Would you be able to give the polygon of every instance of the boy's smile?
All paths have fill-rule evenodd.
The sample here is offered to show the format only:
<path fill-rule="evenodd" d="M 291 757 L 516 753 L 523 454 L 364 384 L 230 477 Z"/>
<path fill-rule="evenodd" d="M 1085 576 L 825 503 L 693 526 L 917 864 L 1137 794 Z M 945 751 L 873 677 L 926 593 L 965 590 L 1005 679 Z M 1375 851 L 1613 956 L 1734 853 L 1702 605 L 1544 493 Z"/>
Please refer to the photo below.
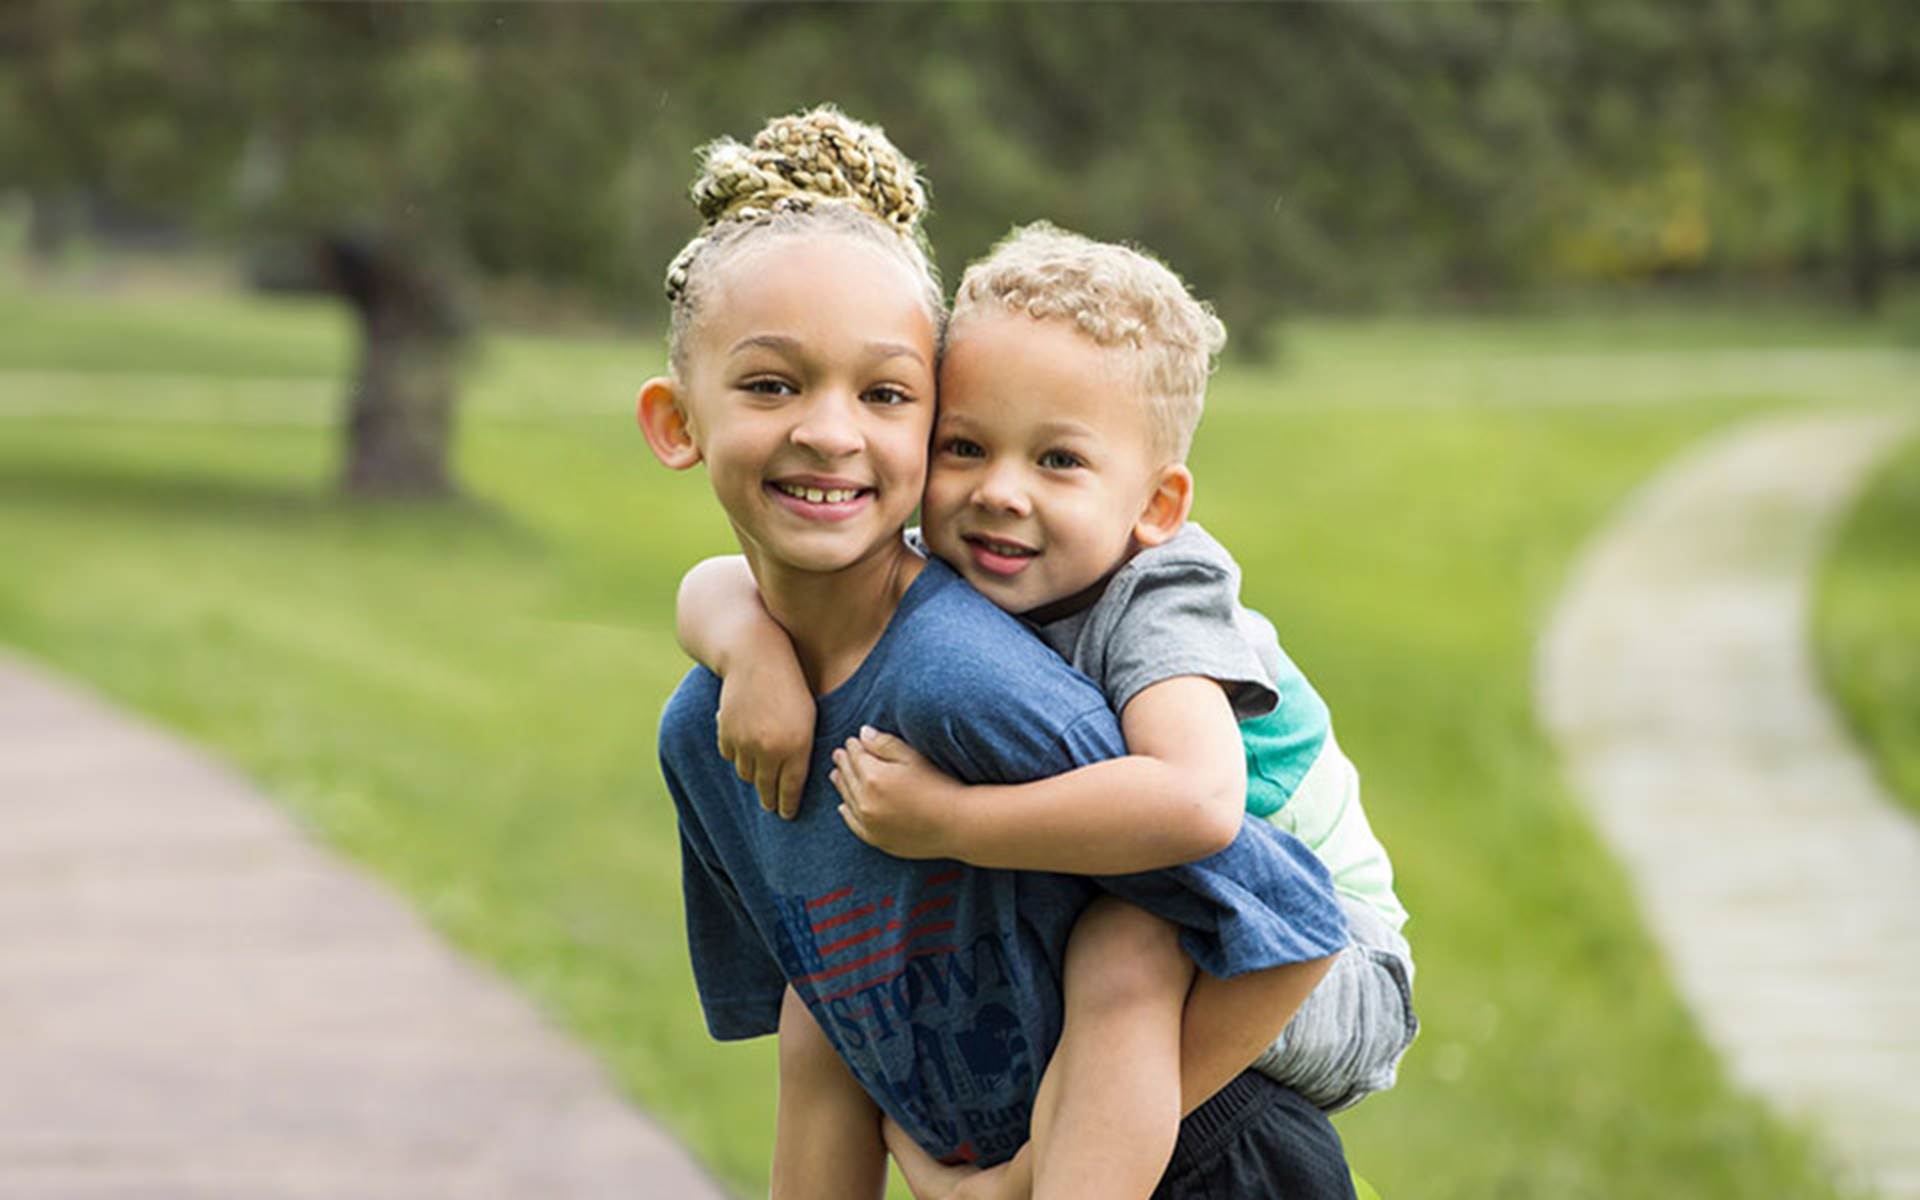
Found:
<path fill-rule="evenodd" d="M 1091 589 L 1138 548 L 1136 531 L 1167 467 L 1155 452 L 1148 410 L 1123 350 L 1100 346 L 1068 323 L 1002 312 L 969 317 L 954 332 L 940 369 L 940 406 L 923 505 L 923 530 L 930 548 L 1004 610 L 1028 614 Z"/>

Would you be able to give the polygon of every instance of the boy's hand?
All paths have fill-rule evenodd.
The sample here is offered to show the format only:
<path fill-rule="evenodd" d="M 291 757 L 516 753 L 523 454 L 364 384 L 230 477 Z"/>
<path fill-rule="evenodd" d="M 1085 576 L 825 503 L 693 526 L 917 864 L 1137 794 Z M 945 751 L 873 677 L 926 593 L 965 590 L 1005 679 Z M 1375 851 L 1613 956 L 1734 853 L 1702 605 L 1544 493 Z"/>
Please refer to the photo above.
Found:
<path fill-rule="evenodd" d="M 951 821 L 963 786 L 941 772 L 899 738 L 863 726 L 860 736 L 834 752 L 835 769 L 828 777 L 844 801 L 838 811 L 857 837 L 878 849 L 906 859 L 953 857 L 950 841 Z"/>
<path fill-rule="evenodd" d="M 788 658 L 739 667 L 723 678 L 717 717 L 719 754 L 733 764 L 740 778 L 755 785 L 762 808 L 791 820 L 797 813 L 809 766 L 815 722 L 815 702 L 796 663 Z"/>

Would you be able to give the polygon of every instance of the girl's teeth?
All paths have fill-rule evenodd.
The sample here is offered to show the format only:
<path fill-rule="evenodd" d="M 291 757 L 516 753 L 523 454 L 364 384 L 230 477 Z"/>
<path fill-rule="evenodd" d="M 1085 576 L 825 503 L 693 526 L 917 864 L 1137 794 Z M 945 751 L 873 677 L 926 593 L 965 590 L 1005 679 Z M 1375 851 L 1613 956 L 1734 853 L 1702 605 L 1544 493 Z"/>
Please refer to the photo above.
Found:
<path fill-rule="evenodd" d="M 782 491 L 813 503 L 838 503 L 851 500 L 858 494 L 856 489 L 827 489 L 782 485 Z"/>

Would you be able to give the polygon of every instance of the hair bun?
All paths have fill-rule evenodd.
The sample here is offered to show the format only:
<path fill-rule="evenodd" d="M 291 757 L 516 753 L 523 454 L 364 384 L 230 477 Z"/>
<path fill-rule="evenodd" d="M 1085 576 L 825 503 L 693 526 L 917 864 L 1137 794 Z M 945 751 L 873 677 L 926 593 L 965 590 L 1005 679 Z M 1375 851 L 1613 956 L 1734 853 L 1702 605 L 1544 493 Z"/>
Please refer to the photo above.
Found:
<path fill-rule="evenodd" d="M 895 148 L 880 128 L 847 117 L 829 104 L 805 112 L 773 119 L 756 135 L 750 147 L 723 137 L 703 150 L 703 172 L 692 188 L 692 198 L 708 226 L 730 219 L 748 219 L 784 209 L 805 209 L 818 200 L 848 201 L 909 237 L 917 237 L 928 199 L 916 165 Z"/>

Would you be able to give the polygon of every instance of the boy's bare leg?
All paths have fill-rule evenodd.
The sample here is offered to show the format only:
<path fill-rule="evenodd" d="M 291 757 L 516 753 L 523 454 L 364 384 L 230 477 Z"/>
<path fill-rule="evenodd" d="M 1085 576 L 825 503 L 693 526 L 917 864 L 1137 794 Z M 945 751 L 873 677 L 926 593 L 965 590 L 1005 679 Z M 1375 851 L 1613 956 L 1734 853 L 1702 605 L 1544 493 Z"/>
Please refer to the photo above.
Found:
<path fill-rule="evenodd" d="M 1032 1195 L 1038 1200 L 1084 1197 L 1112 1200 L 1150 1196 L 1170 1159 L 1179 1124 L 1181 1013 L 1195 970 L 1180 948 L 1173 925 L 1110 897 L 1100 897 L 1078 919 L 1068 944 L 1063 975 L 1065 1007 L 1061 1037 L 1037 1093 L 1032 1125 Z"/>
<path fill-rule="evenodd" d="M 783 1000 L 779 1034 L 779 1086 L 771 1188 L 771 1200 L 838 1200 L 880 1197 L 886 1184 L 886 1150 L 881 1138 L 879 1111 L 846 1067 L 799 996 L 789 987 Z"/>
<path fill-rule="evenodd" d="M 1180 1076 L 1182 1116 L 1192 1112 L 1242 1073 L 1271 1045 L 1333 964 L 1337 954 L 1248 973 L 1224 980 L 1199 972 L 1187 998 L 1182 1019 Z"/>
<path fill-rule="evenodd" d="M 1245 1070 L 1274 1041 L 1330 967 L 1334 956 L 1291 964 L 1221 980 L 1194 970 L 1177 943 L 1177 936 L 1169 924 L 1104 898 L 1148 924 L 1116 921 L 1095 931 L 1112 940 L 1106 947 L 1088 946 L 1107 955 L 1166 954 L 1169 944 L 1192 981 L 1182 1011 L 1179 1068 L 1179 1116 L 1189 1115 Z M 924 1194 L 914 1189 L 920 1200 L 969 1197 L 1022 1200 L 1034 1195 L 1035 1142 L 1028 1142 L 1010 1161 L 989 1171 L 964 1177 L 962 1168 L 942 1168 L 941 1186 Z M 1043 1113 L 1057 1113 L 1063 1102 L 1058 1050 L 1043 1077 L 1036 1102 L 1035 1137 L 1039 1141 Z M 1104 980 L 1076 978 L 1075 967 L 1088 974 L 1099 971 L 1089 954 L 1077 963 L 1070 943 L 1066 986 L 1071 996 L 1076 983 L 1098 987 Z M 1140 1195 L 1148 1195 L 1160 1176 L 1158 1172 Z M 1061 1043 L 1072 1033 L 1071 1016 Z"/>

